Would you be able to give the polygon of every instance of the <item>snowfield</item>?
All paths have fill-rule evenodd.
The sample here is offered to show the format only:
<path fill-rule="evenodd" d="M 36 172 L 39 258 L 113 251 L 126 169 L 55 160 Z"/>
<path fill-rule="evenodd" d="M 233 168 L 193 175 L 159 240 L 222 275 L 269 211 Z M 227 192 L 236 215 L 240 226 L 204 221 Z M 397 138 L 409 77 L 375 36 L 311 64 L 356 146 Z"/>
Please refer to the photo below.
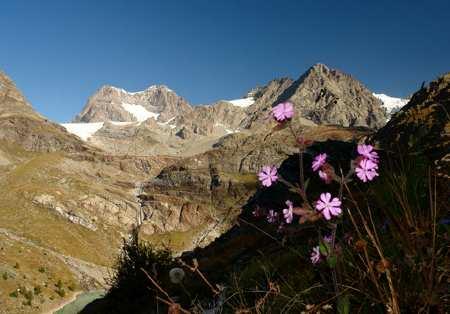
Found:
<path fill-rule="evenodd" d="M 171 122 L 177 117 L 173 117 L 171 118 L 165 122 L 158 122 L 157 121 L 158 125 L 163 126 L 163 127 L 168 126 L 172 129 L 176 128 L 176 125 L 172 124 L 169 123 Z"/>
<path fill-rule="evenodd" d="M 389 114 L 395 113 L 397 111 L 409 102 L 409 99 L 405 99 L 393 97 L 383 94 L 378 94 L 374 93 L 373 95 L 377 98 L 381 100 L 384 106 Z"/>
<path fill-rule="evenodd" d="M 95 122 L 91 123 L 65 123 L 61 124 L 68 132 L 77 136 L 84 141 L 86 141 L 91 137 L 99 130 L 104 126 L 105 122 Z M 138 123 L 136 122 L 125 122 L 111 121 L 107 121 L 110 123 L 117 126 L 125 126 Z"/>
<path fill-rule="evenodd" d="M 138 122 L 142 122 L 150 118 L 154 118 L 156 121 L 159 116 L 159 115 L 160 114 L 151 112 L 146 109 L 141 105 L 130 104 L 126 103 L 122 103 L 122 107 L 136 118 Z"/>
<path fill-rule="evenodd" d="M 231 134 L 240 132 L 239 131 L 239 129 L 234 130 L 227 128 L 224 124 L 220 123 L 215 123 L 214 127 L 218 127 L 224 129 L 224 132 L 225 130 L 226 134 Z"/>
<path fill-rule="evenodd" d="M 83 140 L 85 141 L 100 129 L 104 126 L 104 122 L 96 122 L 94 123 L 68 123 L 60 124 L 64 127 L 65 127 L 68 132 L 78 136 L 79 137 Z"/>
<path fill-rule="evenodd" d="M 150 85 L 146 90 L 133 92 L 128 91 L 122 88 L 111 86 L 112 88 L 113 89 L 120 92 L 125 94 L 132 95 L 142 94 L 149 90 L 153 90 L 158 88 L 163 88 L 168 91 L 171 92 L 175 92 L 167 87 L 168 86 L 162 85 Z"/>
<path fill-rule="evenodd" d="M 109 121 L 111 124 L 119 126 L 123 126 L 130 125 L 135 123 L 137 122 L 125 122 L 113 121 Z"/>
<path fill-rule="evenodd" d="M 231 100 L 225 100 L 235 106 L 245 108 L 251 106 L 254 102 L 255 104 L 255 100 L 253 97 L 250 97 L 246 98 Z"/>

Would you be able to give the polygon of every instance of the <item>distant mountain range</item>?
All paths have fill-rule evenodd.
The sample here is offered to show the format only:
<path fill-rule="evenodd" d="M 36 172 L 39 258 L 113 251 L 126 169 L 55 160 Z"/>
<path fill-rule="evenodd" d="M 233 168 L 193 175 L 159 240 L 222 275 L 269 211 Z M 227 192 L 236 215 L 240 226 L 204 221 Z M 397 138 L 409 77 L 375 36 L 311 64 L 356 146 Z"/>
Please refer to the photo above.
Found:
<path fill-rule="evenodd" d="M 153 85 L 143 91 L 129 92 L 117 87 L 104 86 L 91 96 L 80 114 L 75 117 L 74 122 L 62 124 L 67 130 L 94 145 L 112 153 L 126 153 L 129 149 L 127 143 L 134 142 L 139 148 L 139 154 L 154 154 L 184 155 L 209 150 L 221 137 L 235 133 L 254 133 L 263 128 L 271 107 L 281 101 L 289 100 L 295 104 L 299 122 L 305 125 L 320 125 L 329 124 L 354 127 L 358 126 L 372 128 L 378 128 L 384 125 L 390 115 L 406 103 L 406 99 L 393 98 L 382 94 L 373 94 L 362 84 L 351 76 L 329 68 L 322 64 L 315 64 L 295 81 L 289 78 L 276 79 L 261 87 L 254 88 L 241 99 L 219 101 L 209 105 L 193 106 L 167 86 L 161 85 Z"/>

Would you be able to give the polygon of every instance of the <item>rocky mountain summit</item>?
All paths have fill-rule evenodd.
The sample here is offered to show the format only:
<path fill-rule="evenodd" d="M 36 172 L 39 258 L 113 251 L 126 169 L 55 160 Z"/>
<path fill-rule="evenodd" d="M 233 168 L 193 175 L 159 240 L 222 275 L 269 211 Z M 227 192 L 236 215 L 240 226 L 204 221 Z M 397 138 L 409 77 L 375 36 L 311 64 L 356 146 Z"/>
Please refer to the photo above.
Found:
<path fill-rule="evenodd" d="M 141 122 L 151 118 L 164 122 L 177 116 L 189 113 L 192 109 L 190 105 L 181 97 L 164 85 L 154 85 L 143 91 L 137 92 L 128 92 L 123 89 L 110 86 L 104 86 L 93 95 L 89 99 L 83 110 L 74 120 L 74 122 L 103 122 L 107 121 L 126 122 L 132 122 L 136 121 Z"/>
<path fill-rule="evenodd" d="M 260 123 L 272 106 L 283 101 L 290 101 L 295 104 L 295 109 L 299 114 L 299 119 L 306 119 L 316 124 L 332 124 L 344 126 L 362 126 L 372 128 L 379 128 L 385 124 L 387 116 L 381 102 L 362 84 L 351 76 L 337 70 L 331 69 L 322 64 L 316 64 L 305 72 L 300 78 L 295 81 L 287 78 L 271 82 L 256 93 L 256 104 L 250 119 L 250 128 L 256 121 Z"/>

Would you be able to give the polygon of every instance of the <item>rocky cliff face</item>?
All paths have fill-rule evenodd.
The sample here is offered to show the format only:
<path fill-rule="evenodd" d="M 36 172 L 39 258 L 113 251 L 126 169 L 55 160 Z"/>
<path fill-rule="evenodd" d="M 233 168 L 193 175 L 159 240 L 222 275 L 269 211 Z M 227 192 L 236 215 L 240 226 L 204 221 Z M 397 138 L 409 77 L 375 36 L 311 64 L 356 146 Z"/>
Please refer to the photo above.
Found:
<path fill-rule="evenodd" d="M 177 121 L 177 125 L 182 125 L 185 129 L 189 130 L 191 134 L 196 135 L 212 136 L 217 135 L 223 136 L 224 135 L 234 133 L 240 131 L 241 123 L 245 118 L 246 116 L 245 110 L 241 107 L 236 106 L 226 101 L 221 101 L 209 106 L 196 106 L 192 112 L 184 116 L 180 117 Z"/>

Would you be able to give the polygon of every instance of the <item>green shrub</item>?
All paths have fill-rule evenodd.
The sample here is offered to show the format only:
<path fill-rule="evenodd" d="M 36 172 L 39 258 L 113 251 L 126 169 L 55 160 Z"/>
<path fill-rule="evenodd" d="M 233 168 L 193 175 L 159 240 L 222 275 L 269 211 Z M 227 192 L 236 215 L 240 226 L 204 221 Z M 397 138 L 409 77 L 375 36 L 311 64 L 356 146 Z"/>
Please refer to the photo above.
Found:
<path fill-rule="evenodd" d="M 156 250 L 146 243 L 140 243 L 138 239 L 138 234 L 136 230 L 129 241 L 124 241 L 122 252 L 118 260 L 115 274 L 109 281 L 111 287 L 108 293 L 108 298 L 120 302 L 125 301 L 129 304 L 143 300 L 149 302 L 149 307 L 156 308 L 155 297 L 157 294 L 154 287 L 141 269 L 142 268 L 152 275 L 156 281 L 166 287 L 170 286 L 170 282 L 168 274 L 170 269 L 174 267 L 175 263 L 169 251 L 165 250 L 160 251 Z M 155 269 L 157 273 L 154 273 Z"/>
<path fill-rule="evenodd" d="M 31 302 L 33 300 L 34 296 L 33 292 L 32 290 L 28 290 L 26 289 L 22 291 L 22 294 L 27 301 Z"/>
<path fill-rule="evenodd" d="M 57 289 L 62 289 L 63 288 L 63 284 L 61 280 L 59 279 L 55 285 L 55 287 L 59 288 Z"/>
<path fill-rule="evenodd" d="M 33 290 L 35 295 L 39 295 L 42 291 L 42 290 L 41 286 L 37 285 L 38 286 L 35 286 Z"/>
<path fill-rule="evenodd" d="M 64 289 L 61 288 L 54 291 L 62 298 L 63 297 L 65 297 L 66 293 Z"/>
<path fill-rule="evenodd" d="M 17 290 L 14 291 L 9 294 L 9 296 L 13 298 L 17 298 L 19 294 Z"/>
<path fill-rule="evenodd" d="M 74 283 L 70 283 L 72 284 L 68 285 L 68 289 L 71 291 L 75 291 L 76 287 L 76 284 Z"/>

